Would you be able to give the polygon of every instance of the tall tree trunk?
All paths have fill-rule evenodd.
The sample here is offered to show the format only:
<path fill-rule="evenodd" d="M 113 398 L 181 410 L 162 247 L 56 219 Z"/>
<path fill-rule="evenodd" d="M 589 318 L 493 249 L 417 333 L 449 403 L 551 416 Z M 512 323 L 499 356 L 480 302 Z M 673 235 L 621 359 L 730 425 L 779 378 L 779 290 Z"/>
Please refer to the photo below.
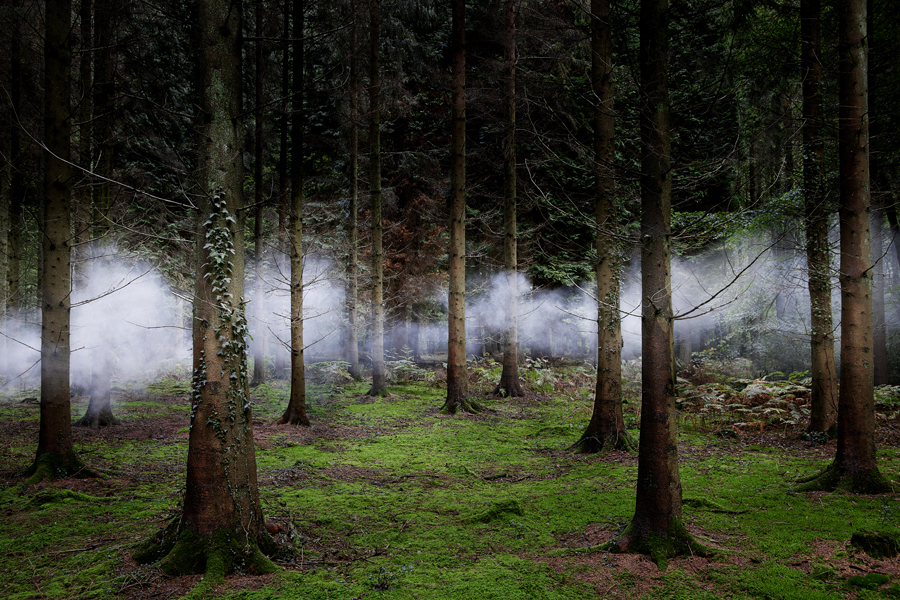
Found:
<path fill-rule="evenodd" d="M 291 392 L 288 406 L 277 422 L 310 426 L 306 408 L 305 370 L 303 336 L 303 258 L 302 235 L 303 195 L 303 116 L 304 76 L 304 0 L 295 0 L 293 7 L 293 92 L 291 185 L 292 195 L 289 238 L 290 260 L 290 334 L 291 356 Z"/>
<path fill-rule="evenodd" d="M 614 544 L 619 551 L 649 553 L 661 569 L 665 569 L 667 557 L 689 552 L 702 553 L 704 549 L 694 542 L 681 523 L 682 496 L 677 449 L 675 410 L 675 385 L 673 351 L 673 321 L 671 287 L 671 190 L 670 119 L 667 70 L 668 46 L 668 0 L 642 0 L 640 11 L 641 183 L 642 376 L 642 402 L 635 514 L 630 524 Z"/>
<path fill-rule="evenodd" d="M 6 304 L 7 335 L 14 339 L 18 336 L 21 298 L 20 289 L 20 259 L 23 224 L 23 207 L 25 198 L 24 157 L 21 146 L 22 133 L 18 121 L 22 106 L 21 98 L 22 78 L 21 37 L 19 18 L 14 18 L 11 27 L 10 56 L 10 102 L 11 106 L 10 125 L 10 166 L 11 170 L 9 196 L 9 231 L 7 239 Z M 6 367 L 7 383 L 14 380 L 20 375 L 13 370 L 16 362 L 14 353 L 8 353 Z"/>
<path fill-rule="evenodd" d="M 113 147 L 114 75 L 112 49 L 112 12 L 113 8 L 111 0 L 97 0 L 94 4 L 94 45 L 93 52 L 94 76 L 92 101 L 94 113 L 91 142 L 96 154 L 95 170 L 102 178 L 110 178 L 112 174 Z M 88 409 L 75 425 L 95 428 L 120 424 L 112 412 L 111 382 L 114 366 L 113 350 L 114 333 L 108 324 L 104 322 L 98 325 L 99 342 L 91 350 L 91 368 L 90 399 Z M 114 248 L 109 238 L 110 233 L 109 216 L 111 201 L 111 188 L 108 181 L 102 179 L 92 186 L 93 194 L 91 207 L 92 239 L 88 252 L 92 266 L 90 270 L 95 273 L 102 273 L 108 270 Z"/>
<path fill-rule="evenodd" d="M 449 254 L 450 258 L 449 273 L 447 389 L 447 395 L 441 411 L 453 415 L 458 411 L 477 411 L 481 407 L 467 398 L 466 346 L 465 323 L 465 205 L 466 178 L 465 135 L 466 131 L 465 70 L 465 0 L 451 0 L 452 18 L 451 49 L 452 78 L 451 89 L 451 159 L 449 216 L 450 242 Z"/>
<path fill-rule="evenodd" d="M 886 281 L 884 265 L 884 210 L 877 203 L 873 203 L 871 214 L 871 242 L 873 289 L 873 330 L 874 386 L 886 385 L 888 381 L 887 342 L 887 328 L 885 313 L 885 293 Z"/>
<path fill-rule="evenodd" d="M 608 0 L 591 0 L 592 36 L 591 40 L 592 60 L 591 78 L 593 95 L 594 145 L 595 215 L 597 264 L 596 269 L 598 310 L 597 376 L 592 416 L 587 428 L 575 446 L 582 452 L 598 452 L 605 447 L 631 449 L 634 445 L 625 428 L 622 412 L 621 373 L 621 357 L 622 339 L 619 306 L 621 262 L 621 245 L 618 239 L 618 209 L 615 186 L 614 154 L 615 122 L 611 14 Z"/>
<path fill-rule="evenodd" d="M 811 313 L 811 414 L 807 432 L 826 432 L 832 427 L 836 419 L 838 398 L 831 297 L 831 255 L 828 218 L 832 210 L 825 198 L 825 168 L 821 105 L 822 91 L 822 66 L 820 60 L 820 0 L 801 0 L 800 8 L 801 24 L 801 69 L 803 96 L 803 167 L 805 198 L 807 268 Z"/>
<path fill-rule="evenodd" d="M 291 4 L 291 0 L 284 0 L 283 29 L 283 37 L 285 41 L 283 46 L 282 69 L 282 108 L 280 121 L 279 160 L 278 166 L 279 180 L 279 194 L 277 234 L 278 253 L 284 252 L 286 248 L 287 228 L 288 175 L 287 155 L 289 151 L 288 144 L 290 73 L 290 54 L 289 49 Z M 275 379 L 285 379 L 285 350 L 284 345 L 280 340 L 275 345 L 274 359 L 275 371 Z"/>
<path fill-rule="evenodd" d="M 820 475 L 800 487 L 804 490 L 840 488 L 862 493 L 878 493 L 890 491 L 890 486 L 877 468 L 874 437 L 875 422 L 874 417 L 872 287 L 868 142 L 867 66 L 865 0 L 840 0 L 838 4 L 840 65 L 839 88 L 840 263 L 841 283 L 841 353 L 837 452 L 834 462 Z"/>
<path fill-rule="evenodd" d="M 46 4 L 45 54 L 44 145 L 44 206 L 42 224 L 42 251 L 43 277 L 41 289 L 41 386 L 39 435 L 36 459 L 25 473 L 30 476 L 28 483 L 33 484 L 44 478 L 51 479 L 60 474 L 76 474 L 83 468 L 74 450 L 71 423 L 69 376 L 70 343 L 70 218 L 71 172 L 69 164 L 71 147 L 70 94 L 71 48 L 71 4 L 69 0 L 49 0 Z"/>
<path fill-rule="evenodd" d="M 504 156 L 504 178 L 505 186 L 504 209 L 504 267 L 509 297 L 506 302 L 507 322 L 504 338 L 504 347 L 502 369 L 499 383 L 492 392 L 504 396 L 519 397 L 524 395 L 519 379 L 518 370 L 518 293 L 517 250 L 517 188 L 515 132 L 516 128 L 516 0 L 506 0 L 505 5 L 504 58 L 505 68 L 504 94 L 506 127 L 503 152 Z"/>
<path fill-rule="evenodd" d="M 358 0 L 351 0 L 350 47 L 349 98 L 349 126 L 350 196 L 348 226 L 349 231 L 347 309 L 348 321 L 346 339 L 346 359 L 349 365 L 349 374 L 356 380 L 360 380 L 359 353 L 357 324 L 358 316 L 358 255 L 359 233 L 358 229 L 359 161 L 359 108 L 360 86 L 359 63 L 359 21 L 361 13 Z"/>
<path fill-rule="evenodd" d="M 383 256 L 382 227 L 381 157 L 380 152 L 381 89 L 380 60 L 380 0 L 369 0 L 370 16 L 370 130 L 369 134 L 370 166 L 371 225 L 372 233 L 372 295 L 373 329 L 371 354 L 373 377 L 372 386 L 368 392 L 369 396 L 381 396 L 386 394 L 384 354 Z"/>
<path fill-rule="evenodd" d="M 264 119 L 262 17 L 264 8 L 262 0 L 257 0 L 255 8 L 255 70 L 255 94 L 254 163 L 254 197 L 255 209 L 254 232 L 254 290 L 256 306 L 257 324 L 253 347 L 254 364 L 251 385 L 258 386 L 265 383 L 265 358 L 267 331 L 263 318 L 266 313 L 264 307 L 263 259 L 262 226 L 264 215 L 263 178 L 263 117 Z"/>
<path fill-rule="evenodd" d="M 237 568 L 256 573 L 272 572 L 276 567 L 259 551 L 272 545 L 265 530 L 258 490 L 248 376 L 247 322 L 244 311 L 243 195 L 241 95 L 241 7 L 232 0 L 200 0 L 197 7 L 199 92 L 199 171 L 197 180 L 207 186 L 199 190 L 196 289 L 194 303 L 192 404 L 183 512 L 165 530 L 144 543 L 134 558 L 145 563 L 164 555 L 160 568 L 167 574 L 205 573 L 202 585 L 207 588 L 224 582 L 224 574 Z"/>

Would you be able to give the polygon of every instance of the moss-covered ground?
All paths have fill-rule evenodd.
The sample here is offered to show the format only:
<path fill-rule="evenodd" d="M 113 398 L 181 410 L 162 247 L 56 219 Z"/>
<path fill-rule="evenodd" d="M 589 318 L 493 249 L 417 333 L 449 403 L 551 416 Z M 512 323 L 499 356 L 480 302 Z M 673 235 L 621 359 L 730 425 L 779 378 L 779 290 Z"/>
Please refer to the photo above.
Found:
<path fill-rule="evenodd" d="M 307 394 L 311 428 L 272 424 L 284 409 L 288 392 L 285 382 L 275 381 L 254 390 L 258 472 L 264 511 L 276 536 L 296 549 L 294 559 L 277 563 L 283 570 L 269 576 L 232 575 L 208 597 L 248 600 L 281 599 L 422 598 L 462 599 L 707 598 L 900 598 L 900 557 L 874 558 L 849 542 L 858 531 L 897 532 L 900 519 L 900 497 L 793 492 L 793 480 L 825 468 L 835 453 L 834 441 L 819 444 L 799 438 L 804 423 L 790 421 L 804 407 L 796 384 L 788 401 L 773 391 L 767 398 L 742 398 L 716 388 L 684 383 L 679 445 L 686 528 L 720 553 L 713 558 L 687 557 L 672 559 L 663 573 L 647 557 L 585 552 L 587 548 L 612 539 L 633 514 L 637 458 L 621 452 L 582 456 L 569 451 L 588 421 L 592 396 L 590 369 L 525 371 L 526 397 L 506 399 L 488 396 L 500 369 L 483 365 L 471 369 L 470 391 L 490 410 L 477 415 L 440 415 L 445 389 L 439 375 L 411 372 L 421 380 L 394 384 L 386 398 L 366 397 L 367 383 L 311 383 Z M 63 479 L 26 488 L 17 473 L 31 464 L 37 439 L 38 409 L 35 390 L 20 390 L 0 401 L 0 464 L 6 468 L 0 483 L 0 598 L 12 600 L 70 598 L 178 598 L 197 588 L 198 577 L 165 578 L 155 566 L 139 567 L 130 559 L 135 544 L 164 526 L 177 510 L 183 490 L 189 408 L 185 381 L 165 380 L 144 388 L 123 385 L 115 394 L 115 412 L 124 424 L 100 430 L 75 429 L 76 450 L 84 462 L 104 476 L 96 479 Z M 900 478 L 900 427 L 890 394 L 881 393 L 877 437 L 880 470 L 895 486 Z M 625 417 L 637 439 L 638 399 L 630 397 Z M 82 414 L 88 399 L 75 399 L 72 416 Z"/>

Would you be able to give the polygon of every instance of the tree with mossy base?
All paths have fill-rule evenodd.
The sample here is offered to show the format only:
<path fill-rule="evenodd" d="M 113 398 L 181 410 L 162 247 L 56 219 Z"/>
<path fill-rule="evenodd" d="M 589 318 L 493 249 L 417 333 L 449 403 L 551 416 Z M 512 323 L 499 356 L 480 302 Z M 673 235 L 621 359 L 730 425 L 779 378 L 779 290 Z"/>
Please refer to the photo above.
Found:
<path fill-rule="evenodd" d="M 890 486 L 877 468 L 875 446 L 872 292 L 872 267 L 869 230 L 870 197 L 869 192 L 868 127 L 868 105 L 865 0 L 840 0 L 839 5 L 840 52 L 839 101 L 840 243 L 841 327 L 841 358 L 838 409 L 838 435 L 835 461 L 822 473 L 799 486 L 802 491 L 841 489 L 859 493 L 881 493 L 890 491 Z"/>
<path fill-rule="evenodd" d="M 671 284 L 671 170 L 667 58 L 668 0 L 642 0 L 640 8 L 641 142 L 641 269 L 642 291 L 642 403 L 635 513 L 630 523 L 618 539 L 609 544 L 609 551 L 646 553 L 650 555 L 660 569 L 665 569 L 667 558 L 682 554 L 706 554 L 706 550 L 691 537 L 682 524 L 682 492 L 678 465 L 673 348 L 673 322 Z"/>
<path fill-rule="evenodd" d="M 594 103 L 593 113 L 594 129 L 594 158 L 596 250 L 597 254 L 596 274 L 598 306 L 597 372 L 594 403 L 590 422 L 580 438 L 572 447 L 583 453 L 594 453 L 606 449 L 634 450 L 634 443 L 625 429 L 622 412 L 621 363 L 622 336 L 619 310 L 621 255 L 618 231 L 618 205 L 615 194 L 614 151 L 613 73 L 610 10 L 609 0 L 591 0 L 592 58 L 591 78 Z"/>
<path fill-rule="evenodd" d="M 71 242 L 70 219 L 71 173 L 69 165 L 71 139 L 69 106 L 71 58 L 71 3 L 67 0 L 51 0 L 46 4 L 45 67 L 45 145 L 44 194 L 42 226 L 41 351 L 41 384 L 39 437 L 35 461 L 23 474 L 29 477 L 27 484 L 34 484 L 41 480 L 84 473 L 83 465 L 74 451 L 71 424 L 70 391 L 70 282 Z"/>
<path fill-rule="evenodd" d="M 159 566 L 168 574 L 205 573 L 204 585 L 213 585 L 238 566 L 244 572 L 262 573 L 275 571 L 275 566 L 263 554 L 274 550 L 274 543 L 266 531 L 258 492 L 249 389 L 248 356 L 248 331 L 243 297 L 244 265 L 243 258 L 242 159 L 240 79 L 241 7 L 233 0 L 200 0 L 197 7 L 199 70 L 200 144 L 198 181 L 208 182 L 209 188 L 196 199 L 199 207 L 196 290 L 194 300 L 192 401 L 185 492 L 181 514 L 163 531 L 142 544 L 134 558 L 144 563 L 162 558 Z"/>

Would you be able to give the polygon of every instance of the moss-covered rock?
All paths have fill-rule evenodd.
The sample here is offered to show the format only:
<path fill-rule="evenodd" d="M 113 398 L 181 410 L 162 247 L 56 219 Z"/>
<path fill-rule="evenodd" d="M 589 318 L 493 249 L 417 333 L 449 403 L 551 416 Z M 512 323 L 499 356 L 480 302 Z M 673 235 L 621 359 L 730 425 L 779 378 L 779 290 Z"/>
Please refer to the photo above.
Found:
<path fill-rule="evenodd" d="M 859 531 L 853 534 L 850 541 L 851 545 L 864 551 L 872 557 L 879 559 L 896 557 L 900 552 L 900 533 L 890 532 Z"/>
<path fill-rule="evenodd" d="M 467 522 L 472 524 L 493 522 L 511 515 L 523 516 L 524 512 L 521 506 L 517 500 L 512 499 L 498 502 L 485 511 L 468 519 Z"/>

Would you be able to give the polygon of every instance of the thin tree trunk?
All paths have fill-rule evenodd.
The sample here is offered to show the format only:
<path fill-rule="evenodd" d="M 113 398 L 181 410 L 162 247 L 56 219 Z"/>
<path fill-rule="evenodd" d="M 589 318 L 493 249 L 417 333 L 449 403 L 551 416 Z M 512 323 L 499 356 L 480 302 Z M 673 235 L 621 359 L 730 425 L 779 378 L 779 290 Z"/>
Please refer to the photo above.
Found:
<path fill-rule="evenodd" d="M 384 354 L 384 332 L 382 210 L 380 137 L 381 104 L 380 45 L 380 0 L 369 0 L 370 16 L 370 130 L 369 134 L 370 170 L 371 223 L 372 235 L 372 296 L 373 328 L 371 358 L 372 362 L 373 380 L 368 396 L 382 396 L 386 394 Z"/>
<path fill-rule="evenodd" d="M 20 291 L 20 259 L 23 222 L 23 208 L 25 196 L 24 157 L 21 146 L 21 132 L 17 115 L 21 114 L 22 65 L 21 50 L 21 36 L 19 19 L 13 17 L 10 46 L 10 102 L 11 106 L 10 125 L 10 159 L 11 167 L 9 198 L 9 233 L 7 239 L 6 308 L 7 334 L 14 339 L 18 336 L 21 298 Z M 12 370 L 15 364 L 14 354 L 7 354 L 6 372 L 8 381 L 14 380 L 20 375 Z"/>
<path fill-rule="evenodd" d="M 887 336 L 885 310 L 885 294 L 886 280 L 884 270 L 884 210 L 874 202 L 871 213 L 871 250 L 873 266 L 872 270 L 873 284 L 873 334 L 874 386 L 884 385 L 888 384 Z"/>
<path fill-rule="evenodd" d="M 506 0 L 505 9 L 504 58 L 505 64 L 504 99 L 505 103 L 506 131 L 504 143 L 504 175 L 505 187 L 504 210 L 504 267 L 509 296 L 507 300 L 507 323 L 504 338 L 504 347 L 502 368 L 500 380 L 493 393 L 509 397 L 519 397 L 524 395 L 518 373 L 518 282 L 517 259 L 517 188 L 515 132 L 516 128 L 516 0 Z"/>
<path fill-rule="evenodd" d="M 361 12 L 358 0 L 351 0 L 350 47 L 349 100 L 349 120 L 350 202 L 348 220 L 349 235 L 347 308 L 348 320 L 346 339 L 346 357 L 349 374 L 357 381 L 361 379 L 359 360 L 359 353 L 357 323 L 358 317 L 358 255 L 359 233 L 358 229 L 359 163 L 359 106 L 360 86 L 359 63 L 359 22 Z"/>
<path fill-rule="evenodd" d="M 278 253 L 284 252 L 286 247 L 287 229 L 288 177 L 287 155 L 289 151 L 288 144 L 289 106 L 288 99 L 290 88 L 289 43 L 285 41 L 283 48 L 282 67 L 282 108 L 280 121 L 279 160 L 278 170 L 279 174 L 279 194 L 277 235 Z M 284 345 L 279 341 L 275 345 L 274 359 L 275 369 L 275 379 L 285 379 L 285 352 Z M 283 36 L 285 40 L 290 39 L 290 16 L 291 0 L 284 0 L 283 29 Z"/>
<path fill-rule="evenodd" d="M 825 170 L 821 107 L 822 67 L 820 61 L 820 0 L 801 0 L 801 61 L 803 96 L 803 163 L 805 198 L 807 267 L 811 314 L 811 414 L 807 432 L 827 432 L 836 421 L 838 399 L 831 296 L 831 251 L 828 232 L 828 217 L 832 211 L 825 198 Z"/>
<path fill-rule="evenodd" d="M 641 171 L 642 380 L 641 431 L 639 451 L 635 514 L 630 524 L 614 544 L 619 551 L 649 553 L 661 570 L 666 568 L 666 557 L 689 552 L 704 553 L 703 548 L 694 542 L 681 523 L 682 496 L 677 449 L 675 410 L 675 385 L 673 353 L 673 321 L 671 287 L 671 192 L 670 115 L 667 72 L 668 44 L 668 0 L 641 0 L 640 13 Z"/>
<path fill-rule="evenodd" d="M 452 415 L 459 411 L 477 411 L 481 407 L 468 399 L 466 361 L 465 310 L 465 202 L 466 181 L 465 132 L 466 128 L 465 73 L 465 0 L 451 0 L 452 18 L 451 49 L 452 54 L 451 133 L 450 218 L 448 329 L 447 397 L 441 411 Z"/>
<path fill-rule="evenodd" d="M 632 449 L 634 445 L 625 428 L 622 412 L 621 377 L 621 356 L 622 340 L 619 310 L 621 248 L 618 239 L 618 207 L 616 198 L 614 164 L 614 145 L 615 125 L 611 13 L 608 0 L 591 0 L 592 34 L 592 90 L 594 97 L 594 155 L 596 248 L 598 259 L 596 266 L 598 310 L 597 376 L 592 416 L 587 428 L 575 446 L 582 452 L 598 452 L 605 448 Z"/>
<path fill-rule="evenodd" d="M 304 48 L 302 39 L 304 31 L 304 0 L 295 0 L 293 7 L 293 95 L 291 186 L 292 195 L 289 238 L 290 258 L 290 334 L 291 356 L 291 392 L 288 407 L 277 423 L 310 426 L 306 408 L 305 370 L 303 338 L 303 250 L 302 246 L 303 180 L 302 160 L 303 156 L 303 105 L 304 83 Z"/>
<path fill-rule="evenodd" d="M 44 205 L 42 224 L 42 252 L 43 276 L 41 290 L 41 388 L 39 438 L 35 461 L 25 473 L 30 476 L 27 484 L 33 484 L 45 478 L 52 479 L 61 474 L 76 475 L 83 467 L 74 450 L 71 423 L 69 376 L 70 356 L 70 222 L 71 170 L 69 165 L 71 145 L 70 96 L 71 50 L 71 3 L 67 0 L 48 0 L 46 4 L 45 57 L 44 142 L 45 146 Z"/>
<path fill-rule="evenodd" d="M 254 197 L 255 209 L 254 232 L 254 287 L 256 306 L 257 323 L 253 347 L 254 364 L 251 385 L 255 387 L 265 383 L 265 358 L 267 331 L 263 318 L 265 314 L 264 304 L 262 243 L 264 210 L 263 183 L 263 121 L 264 117 L 263 68 L 262 16 L 264 8 L 262 0 L 257 0 L 255 8 L 255 34 L 257 38 L 255 45 L 255 95 L 254 162 Z"/>

